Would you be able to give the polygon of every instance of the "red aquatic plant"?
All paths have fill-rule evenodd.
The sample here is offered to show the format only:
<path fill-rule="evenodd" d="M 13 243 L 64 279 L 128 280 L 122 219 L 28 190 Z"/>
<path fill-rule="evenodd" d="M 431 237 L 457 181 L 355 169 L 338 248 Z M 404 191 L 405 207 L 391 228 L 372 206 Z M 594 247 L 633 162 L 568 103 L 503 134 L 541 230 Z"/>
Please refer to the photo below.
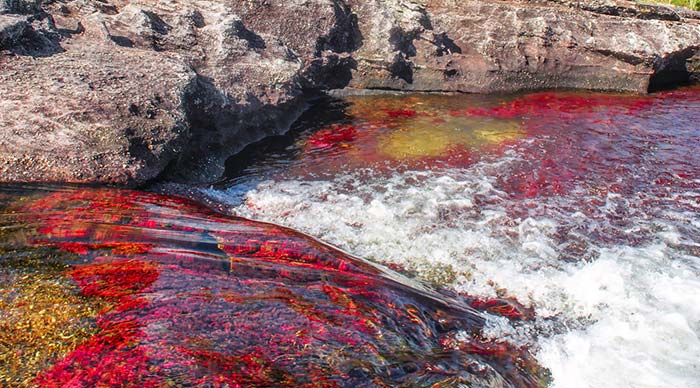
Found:
<path fill-rule="evenodd" d="M 506 317 L 513 320 L 529 320 L 534 318 L 534 310 L 524 306 L 513 299 L 485 299 L 466 296 L 468 303 L 477 310 L 488 312 L 495 315 Z"/>
<path fill-rule="evenodd" d="M 148 357 L 138 343 L 143 338 L 142 324 L 136 316 L 122 313 L 132 311 L 136 311 L 148 303 L 139 296 L 142 291 L 150 286 L 158 277 L 157 267 L 152 263 L 136 260 L 119 260 L 78 266 L 69 273 L 80 288 L 84 296 L 103 298 L 115 304 L 97 319 L 98 334 L 59 361 L 49 370 L 36 377 L 36 382 L 39 386 L 52 387 L 136 386 L 145 387 L 162 386 L 162 381 L 153 373 L 157 368 L 148 364 Z"/>
<path fill-rule="evenodd" d="M 101 322 L 98 326 L 101 330 L 99 334 L 82 344 L 75 350 L 63 359 L 58 361 L 51 369 L 39 375 L 35 380 L 36 386 L 47 387 L 114 387 L 118 386 L 131 387 L 163 387 L 165 382 L 155 374 L 156 368 L 148 364 L 148 356 L 140 349 L 134 345 L 140 338 L 139 328 L 131 321 L 118 323 L 114 322 Z"/>
<path fill-rule="evenodd" d="M 397 110 L 387 110 L 386 112 L 388 117 L 393 119 L 400 118 L 409 118 L 414 117 L 418 114 L 415 110 L 409 109 L 399 109 Z"/>
<path fill-rule="evenodd" d="M 403 278 L 291 230 L 273 225 L 220 215 L 186 200 L 137 192 L 87 188 L 79 194 L 70 192 L 52 193 L 26 204 L 17 212 L 19 219 L 24 214 L 45 227 L 35 229 L 29 244 L 50 245 L 80 253 L 83 261 L 68 272 L 84 297 L 101 299 L 110 305 L 96 318 L 97 334 L 35 378 L 38 386 L 164 386 L 169 385 L 317 387 L 427 383 L 440 385 L 443 381 L 488 381 L 490 372 L 523 386 L 535 386 L 539 377 L 535 374 L 522 376 L 512 363 L 533 362 L 525 351 L 513 348 L 496 348 L 478 337 L 484 317 L 460 300 L 446 300 L 439 293 L 411 288 Z M 469 302 L 482 309 L 516 318 L 518 313 L 497 302 Z M 473 356 L 492 366 L 486 375 L 475 374 L 457 366 L 469 363 Z M 446 339 L 458 332 L 472 334 L 469 346 L 444 346 Z M 75 241 L 82 243 L 80 251 L 61 244 Z M 146 241 L 149 249 L 144 251 L 129 244 Z M 456 365 L 445 365 L 445 351 Z M 105 255 L 104 245 L 118 245 Z M 119 200 L 111 211 L 107 205 L 110 200 Z M 71 228 L 71 222 L 81 223 L 80 230 Z"/>
<path fill-rule="evenodd" d="M 644 96 L 637 97 L 601 94 L 579 95 L 551 92 L 529 94 L 517 99 L 488 108 L 474 108 L 461 111 L 449 111 L 452 116 L 482 116 L 506 119 L 522 116 L 550 116 L 555 112 L 562 114 L 582 114 L 594 111 L 600 108 L 604 108 L 609 112 L 616 112 L 621 113 L 643 109 L 653 104 L 653 100 Z"/>
<path fill-rule="evenodd" d="M 333 125 L 329 128 L 320 130 L 314 133 L 306 142 L 314 149 L 321 149 L 330 148 L 349 143 L 355 140 L 357 136 L 357 130 L 354 126 L 348 125 Z"/>
<path fill-rule="evenodd" d="M 133 260 L 111 262 L 97 263 L 81 266 L 77 266 L 69 274 L 81 289 L 82 293 L 87 296 L 96 296 L 112 301 L 120 301 L 124 298 L 130 298 L 152 284 L 158 277 L 157 267 L 153 263 Z"/>

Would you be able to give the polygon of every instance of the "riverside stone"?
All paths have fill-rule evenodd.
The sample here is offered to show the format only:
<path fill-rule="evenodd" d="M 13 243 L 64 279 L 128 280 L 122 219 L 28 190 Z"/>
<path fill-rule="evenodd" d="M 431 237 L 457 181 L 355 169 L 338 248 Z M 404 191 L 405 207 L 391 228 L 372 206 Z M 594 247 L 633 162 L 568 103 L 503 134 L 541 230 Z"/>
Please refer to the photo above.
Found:
<path fill-rule="evenodd" d="M 325 89 L 349 88 L 424 91 L 492 92 L 542 88 L 611 89 L 638 92 L 698 79 L 697 54 L 700 48 L 700 17 L 698 12 L 622 1 L 567 1 L 359 0 L 223 1 L 214 3 L 200 0 L 71 0 L 56 2 L 3 0 L 0 18 L 0 181 L 49 181 L 96 182 L 136 186 L 160 177 L 193 182 L 211 181 L 223 171 L 223 161 L 249 143 L 286 130 L 304 108 L 308 96 Z"/>
<path fill-rule="evenodd" d="M 391 7 L 382 2 L 361 1 L 360 28 L 364 36 L 375 37 L 374 44 L 365 44 L 354 56 L 358 62 L 358 74 L 350 84 L 357 88 L 453 91 L 484 93 L 549 88 L 576 88 L 641 92 L 687 81 L 691 75 L 686 62 L 700 48 L 700 25 L 697 12 L 684 11 L 677 14 L 673 8 L 624 2 L 604 2 L 500 1 L 492 2 L 455 0 L 423 1 L 393 0 Z M 388 11 L 382 16 L 377 16 L 379 7 Z"/>

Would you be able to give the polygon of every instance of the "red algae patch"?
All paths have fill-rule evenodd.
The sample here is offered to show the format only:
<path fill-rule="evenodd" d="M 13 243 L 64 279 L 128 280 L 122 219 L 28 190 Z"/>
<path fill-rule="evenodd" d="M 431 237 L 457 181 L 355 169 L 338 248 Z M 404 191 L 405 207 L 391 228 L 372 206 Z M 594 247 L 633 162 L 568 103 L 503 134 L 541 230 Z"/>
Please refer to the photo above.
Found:
<path fill-rule="evenodd" d="M 416 117 L 417 113 L 415 110 L 409 109 L 400 109 L 396 110 L 387 110 L 386 112 L 388 117 L 394 119 L 403 117 L 406 118 Z"/>
<path fill-rule="evenodd" d="M 322 149 L 346 145 L 356 139 L 357 135 L 357 130 L 352 126 L 346 126 L 334 125 L 327 129 L 324 129 L 314 133 L 307 141 L 311 149 Z"/>
<path fill-rule="evenodd" d="M 647 108 L 655 101 L 647 96 L 639 96 L 604 94 L 590 94 L 586 95 L 562 92 L 558 93 L 550 92 L 528 94 L 512 101 L 504 102 L 492 107 L 484 108 L 471 108 L 461 111 L 451 111 L 452 116 L 484 116 L 505 119 L 520 116 L 549 116 L 555 112 L 561 114 L 574 114 L 579 115 L 594 112 L 599 110 L 614 111 L 621 113 L 635 112 Z"/>

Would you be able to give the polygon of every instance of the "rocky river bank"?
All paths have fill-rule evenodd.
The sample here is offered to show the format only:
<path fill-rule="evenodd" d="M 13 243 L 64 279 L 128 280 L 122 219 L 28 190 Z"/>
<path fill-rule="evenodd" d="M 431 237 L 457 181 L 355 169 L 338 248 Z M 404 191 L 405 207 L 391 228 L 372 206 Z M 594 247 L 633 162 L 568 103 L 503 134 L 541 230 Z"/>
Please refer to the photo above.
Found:
<path fill-rule="evenodd" d="M 222 173 L 225 159 L 253 141 L 285 131 L 318 92 L 341 88 L 492 93 L 545 88 L 577 88 L 642 92 L 696 80 L 700 73 L 700 14 L 687 10 L 629 2 L 587 1 L 335 0 L 250 1 L 158 0 L 2 0 L 0 10 L 0 181 L 91 182 L 136 186 L 160 177 L 191 182 L 209 181 Z"/>

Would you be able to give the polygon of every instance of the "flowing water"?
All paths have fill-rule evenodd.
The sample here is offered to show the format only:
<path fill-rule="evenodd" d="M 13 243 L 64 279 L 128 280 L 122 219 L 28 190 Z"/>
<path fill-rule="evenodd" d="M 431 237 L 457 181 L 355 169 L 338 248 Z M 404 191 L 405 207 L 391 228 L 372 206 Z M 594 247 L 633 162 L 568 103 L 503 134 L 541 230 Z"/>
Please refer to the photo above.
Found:
<path fill-rule="evenodd" d="M 229 163 L 229 178 L 205 192 L 242 216 L 274 222 L 300 230 L 367 259 L 387 265 L 426 283 L 474 296 L 515 301 L 533 314 L 531 319 L 513 321 L 494 315 L 489 317 L 486 332 L 489 337 L 528 347 L 539 363 L 551 372 L 551 387 L 700 387 L 700 123 L 700 89 L 695 88 L 644 96 L 559 92 L 497 97 L 429 95 L 358 96 L 319 104 L 300 120 L 291 134 L 259 144 Z"/>
<path fill-rule="evenodd" d="M 46 190 L 18 187 L 1 190 L 5 204 L 0 219 L 0 351 L 0 380 L 4 386 L 70 387 L 364 387 L 415 386 L 534 387 L 546 383 L 547 373 L 537 365 L 527 349 L 484 336 L 485 314 L 478 310 L 504 311 L 509 319 L 518 319 L 517 310 L 505 302 L 438 293 L 398 274 L 342 252 L 302 234 L 277 226 L 218 214 L 192 202 L 175 197 L 111 189 L 69 188 Z"/>
<path fill-rule="evenodd" d="M 13 186 L 0 187 L 0 386 L 42 386 L 385 387 L 696 387 L 700 385 L 700 162 L 699 88 L 691 88 L 645 96 L 574 92 L 536 93 L 508 96 L 423 95 L 370 95 L 318 101 L 287 134 L 255 144 L 227 162 L 227 178 L 199 193 L 217 208 L 246 218 L 227 216 L 179 197 L 104 188 Z"/>

